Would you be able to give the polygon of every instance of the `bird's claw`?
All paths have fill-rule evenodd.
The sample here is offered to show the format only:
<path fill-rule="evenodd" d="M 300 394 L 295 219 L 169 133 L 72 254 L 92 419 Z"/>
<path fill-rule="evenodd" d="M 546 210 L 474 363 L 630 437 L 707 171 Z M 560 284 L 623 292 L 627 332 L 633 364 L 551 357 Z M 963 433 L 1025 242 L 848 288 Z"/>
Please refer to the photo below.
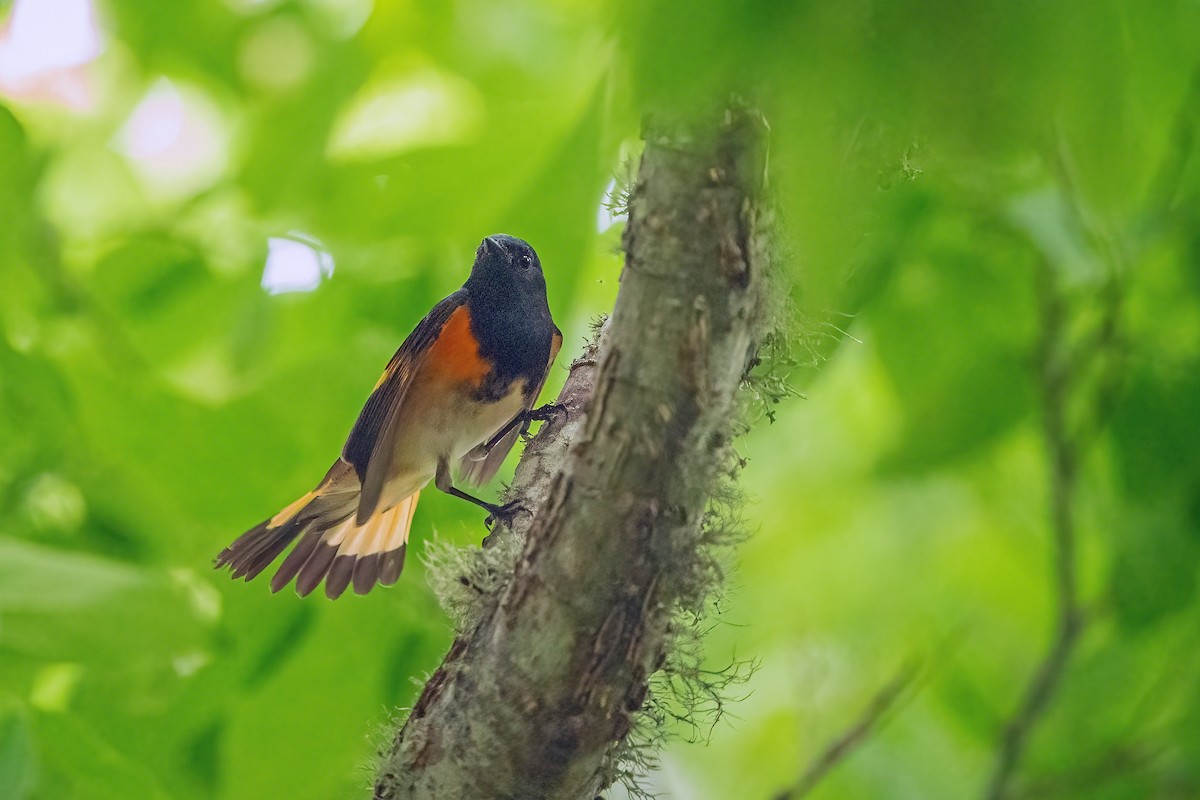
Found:
<path fill-rule="evenodd" d="M 522 512 L 528 514 L 532 517 L 532 512 L 520 501 L 514 501 L 501 505 L 492 507 L 489 514 L 485 519 L 485 525 L 490 531 L 497 521 L 501 522 L 507 527 L 511 527 L 512 523 L 516 516 Z"/>
<path fill-rule="evenodd" d="M 522 439 L 527 442 L 531 438 L 529 432 L 529 427 L 532 421 L 550 422 L 560 415 L 567 417 L 570 413 L 566 405 L 557 403 L 551 403 L 529 411 L 525 416 L 525 421 L 521 433 Z"/>
<path fill-rule="evenodd" d="M 557 403 L 550 403 L 528 412 L 527 419 L 534 421 L 550 421 L 559 415 L 569 415 L 569 410 L 565 404 Z"/>

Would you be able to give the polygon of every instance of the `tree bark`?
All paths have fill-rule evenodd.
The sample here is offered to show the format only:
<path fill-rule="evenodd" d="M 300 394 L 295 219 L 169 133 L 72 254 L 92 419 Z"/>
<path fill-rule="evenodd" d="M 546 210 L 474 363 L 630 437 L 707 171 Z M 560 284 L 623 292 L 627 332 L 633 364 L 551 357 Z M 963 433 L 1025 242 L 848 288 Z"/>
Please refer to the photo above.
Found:
<path fill-rule="evenodd" d="M 736 412 L 735 393 L 751 364 L 761 323 L 763 275 L 756 226 L 765 167 L 765 127 L 752 112 L 727 111 L 697 124 L 647 123 L 647 140 L 631 202 L 624 241 L 626 257 L 617 304 L 598 341 L 574 364 L 560 400 L 569 413 L 544 427 L 521 460 L 513 490 L 534 512 L 487 542 L 520 551 L 511 575 L 477 591 L 483 596 L 395 738 L 377 777 L 376 799 L 541 798 L 589 800 L 612 781 L 612 748 L 626 737 L 647 696 L 649 678 L 663 663 L 675 610 L 699 589 L 698 551 L 708 496 L 723 464 Z"/>

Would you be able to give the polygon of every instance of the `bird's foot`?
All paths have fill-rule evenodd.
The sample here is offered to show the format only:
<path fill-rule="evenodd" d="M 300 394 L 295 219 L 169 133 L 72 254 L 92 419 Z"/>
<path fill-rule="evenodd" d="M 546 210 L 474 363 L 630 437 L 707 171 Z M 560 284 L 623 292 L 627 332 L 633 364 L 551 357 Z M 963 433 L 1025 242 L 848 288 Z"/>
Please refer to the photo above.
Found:
<path fill-rule="evenodd" d="M 569 416 L 569 410 L 565 404 L 557 403 L 550 403 L 528 412 L 526 416 L 529 421 L 551 421 L 560 415 Z"/>
<path fill-rule="evenodd" d="M 527 441 L 531 438 L 529 432 L 529 426 L 532 421 L 548 422 L 553 421 L 561 415 L 563 417 L 569 416 L 569 411 L 566 405 L 557 403 L 551 403 L 529 411 L 525 415 L 525 420 L 521 434 L 523 440 Z"/>
<path fill-rule="evenodd" d="M 520 501 L 514 501 L 501 505 L 489 507 L 490 514 L 485 519 L 485 525 L 490 531 L 498 521 L 511 528 L 513 520 L 521 513 L 529 514 L 532 518 L 532 512 Z"/>

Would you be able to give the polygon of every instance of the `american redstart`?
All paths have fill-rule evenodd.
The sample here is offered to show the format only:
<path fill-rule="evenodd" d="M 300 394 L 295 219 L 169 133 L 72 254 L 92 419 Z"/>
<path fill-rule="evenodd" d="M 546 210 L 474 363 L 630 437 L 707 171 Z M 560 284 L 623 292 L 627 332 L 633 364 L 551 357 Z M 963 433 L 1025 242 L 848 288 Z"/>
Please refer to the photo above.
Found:
<path fill-rule="evenodd" d="M 296 579 L 296 593 L 305 597 L 324 579 L 326 596 L 337 599 L 351 583 L 358 594 L 366 594 L 376 583 L 392 585 L 400 575 L 419 492 L 432 478 L 439 490 L 479 505 L 496 518 L 515 512 L 514 507 L 489 504 L 454 487 L 450 470 L 457 463 L 462 480 L 478 486 L 491 479 L 529 421 L 539 416 L 532 408 L 561 346 L 562 336 L 551 318 L 540 260 L 528 242 L 506 235 L 486 237 L 477 249 L 470 275 L 461 288 L 441 301 L 420 322 L 395 353 L 362 410 L 339 457 L 317 487 L 238 538 L 217 556 L 216 567 L 230 566 L 234 578 L 253 579 L 299 537 L 299 541 L 270 580 L 274 592 Z"/>

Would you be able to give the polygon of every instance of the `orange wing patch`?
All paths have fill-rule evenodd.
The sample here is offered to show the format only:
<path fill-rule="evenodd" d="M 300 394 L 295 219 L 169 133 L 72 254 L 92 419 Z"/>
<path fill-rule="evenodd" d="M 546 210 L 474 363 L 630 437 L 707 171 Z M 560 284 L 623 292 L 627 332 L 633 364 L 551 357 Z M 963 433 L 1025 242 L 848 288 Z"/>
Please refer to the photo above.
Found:
<path fill-rule="evenodd" d="M 478 342 L 470 328 L 470 312 L 464 304 L 453 311 L 430 348 L 425 361 L 425 368 L 433 375 L 448 382 L 478 384 L 492 369 L 492 364 L 480 355 Z"/>
<path fill-rule="evenodd" d="M 310 491 L 278 512 L 268 523 L 267 528 L 272 529 L 277 528 L 290 520 L 312 500 L 316 495 L 316 491 Z"/>

